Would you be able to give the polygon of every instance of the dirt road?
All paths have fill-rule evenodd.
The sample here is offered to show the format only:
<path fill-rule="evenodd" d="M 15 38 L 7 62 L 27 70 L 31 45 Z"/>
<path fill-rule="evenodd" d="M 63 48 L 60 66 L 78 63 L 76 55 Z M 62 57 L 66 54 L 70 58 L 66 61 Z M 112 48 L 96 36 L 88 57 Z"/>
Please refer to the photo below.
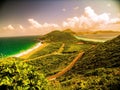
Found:
<path fill-rule="evenodd" d="M 68 66 L 61 71 L 57 73 L 54 75 L 47 77 L 48 80 L 53 80 L 61 76 L 65 73 L 72 68 L 79 58 L 81 58 L 84 53 L 85 52 L 80 52 L 73 60 Z"/>

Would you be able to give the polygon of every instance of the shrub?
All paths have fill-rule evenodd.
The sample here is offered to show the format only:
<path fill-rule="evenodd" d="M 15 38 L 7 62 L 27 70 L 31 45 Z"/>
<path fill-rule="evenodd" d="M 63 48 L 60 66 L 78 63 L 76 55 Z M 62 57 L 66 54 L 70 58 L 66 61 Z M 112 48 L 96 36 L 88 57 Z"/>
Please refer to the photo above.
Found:
<path fill-rule="evenodd" d="M 44 89 L 46 90 L 47 88 L 48 87 L 44 87 L 48 84 L 46 79 L 45 79 L 44 75 L 39 73 L 36 71 L 35 71 L 34 67 L 25 63 L 19 61 L 11 60 L 5 60 L 3 61 L 2 59 L 0 66 L 0 90 L 32 90 L 30 89 L 35 90 L 42 90 L 40 89 L 44 90 Z"/>

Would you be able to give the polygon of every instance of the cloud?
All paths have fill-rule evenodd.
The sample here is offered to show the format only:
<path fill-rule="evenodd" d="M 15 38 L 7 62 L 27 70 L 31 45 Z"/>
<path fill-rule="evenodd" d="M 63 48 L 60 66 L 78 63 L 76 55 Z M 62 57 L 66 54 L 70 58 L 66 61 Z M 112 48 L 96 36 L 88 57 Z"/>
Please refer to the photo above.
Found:
<path fill-rule="evenodd" d="M 22 30 L 26 29 L 21 25 L 19 25 L 19 28 Z"/>
<path fill-rule="evenodd" d="M 111 7 L 111 4 L 109 3 L 108 2 L 107 7 Z"/>
<path fill-rule="evenodd" d="M 33 19 L 28 19 L 28 20 L 32 25 L 33 28 L 40 28 L 38 29 L 43 28 L 55 27 L 59 27 L 59 25 L 55 24 L 50 24 L 46 22 L 47 23 L 41 24 L 35 20 Z"/>
<path fill-rule="evenodd" d="M 33 31 L 37 33 L 43 34 L 47 33 L 56 29 L 60 29 L 60 26 L 58 24 L 50 23 L 45 22 L 44 24 L 40 24 L 40 23 L 33 19 L 28 19 L 28 20 L 31 24 L 31 26 L 29 27 L 31 30 L 35 30 Z"/>
<path fill-rule="evenodd" d="M 89 7 L 85 7 L 84 10 L 83 14 L 78 17 L 76 16 L 77 17 L 68 18 L 59 25 L 54 23 L 48 23 L 46 22 L 42 24 L 37 21 L 36 20 L 32 18 L 28 19 L 28 21 L 30 24 L 31 25 L 27 27 L 23 27 L 23 26 L 19 24 L 12 26 L 14 25 L 10 24 L 5 27 L 1 30 L 2 32 L 2 34 L 0 32 L 0 35 L 4 34 L 7 36 L 8 35 L 30 35 L 45 34 L 54 30 L 66 29 L 69 28 L 75 31 L 88 30 L 95 30 L 100 29 L 98 30 L 103 29 L 103 30 L 107 29 L 120 30 L 120 18 L 110 18 L 110 14 L 108 13 L 97 14 L 92 8 L 88 6 Z M 77 6 L 73 8 L 76 10 L 80 8 Z M 61 10 L 65 12 L 67 10 L 64 8 Z"/>
<path fill-rule="evenodd" d="M 120 23 L 120 18 L 113 18 L 115 19 L 111 19 L 110 22 L 111 23 Z"/>
<path fill-rule="evenodd" d="M 53 24 L 45 23 L 41 26 L 44 27 L 60 27 L 56 24 Z"/>
<path fill-rule="evenodd" d="M 79 6 L 77 6 L 72 9 L 77 10 L 79 9 Z"/>
<path fill-rule="evenodd" d="M 5 27 L 2 28 L 5 30 L 15 30 L 15 29 L 11 24 Z"/>
<path fill-rule="evenodd" d="M 105 26 L 105 25 L 113 23 L 120 22 L 120 18 L 116 18 L 110 19 L 110 14 L 108 13 L 103 13 L 99 15 L 95 13 L 95 12 L 92 8 L 88 6 L 88 8 L 87 6 L 84 10 L 84 12 L 80 17 L 76 17 L 68 18 L 67 21 L 63 21 L 62 26 L 63 24 L 63 28 L 69 28 L 67 27 L 74 29 L 82 30 L 87 29 L 93 29 L 101 26 Z"/>
<path fill-rule="evenodd" d="M 8 25 L 8 27 L 7 28 L 11 30 L 14 30 L 14 27 L 12 25 Z"/>
<path fill-rule="evenodd" d="M 67 18 L 67 20 L 62 22 L 62 25 L 60 26 L 57 24 L 53 23 L 51 24 L 46 22 L 43 24 L 41 24 L 37 21 L 33 19 L 28 19 L 28 20 L 31 24 L 31 26 L 32 24 L 31 29 L 37 29 L 44 32 L 49 32 L 53 30 L 58 29 L 60 30 L 61 28 L 63 29 L 70 28 L 74 30 L 90 30 L 95 29 L 99 27 L 103 27 L 109 24 L 111 24 L 115 23 L 120 22 L 120 18 L 112 18 L 111 20 L 110 15 L 111 14 L 107 13 L 98 14 L 93 10 L 95 9 L 93 9 L 89 6 L 84 8 L 84 12 L 81 16 L 77 17 Z M 75 8 L 74 6 L 74 10 L 80 9 L 79 8 L 77 5 Z M 67 10 L 64 8 L 61 10 L 65 12 Z M 22 28 L 24 27 L 20 26 L 21 29 L 24 29 Z"/>
<path fill-rule="evenodd" d="M 67 10 L 64 8 L 61 10 L 64 12 Z"/>
<path fill-rule="evenodd" d="M 97 15 L 91 7 L 86 7 L 85 10 L 85 14 L 84 12 L 86 18 L 87 17 L 88 19 L 92 19 L 90 20 L 97 23 L 105 24 L 103 23 L 108 23 L 109 21 L 109 15 L 111 14 L 105 13 L 98 15 Z"/>
<path fill-rule="evenodd" d="M 28 19 L 28 20 L 33 26 L 33 27 L 37 28 L 41 28 L 42 26 L 42 25 L 38 23 L 38 22 L 33 19 Z"/>
<path fill-rule="evenodd" d="M 64 21 L 63 23 L 63 27 L 66 27 L 70 25 L 68 23 Z"/>
<path fill-rule="evenodd" d="M 56 30 L 60 29 L 60 26 L 57 24 L 53 23 L 49 23 L 45 22 L 44 24 L 40 24 L 40 23 L 33 19 L 28 19 L 28 21 L 31 25 L 27 27 L 24 27 L 20 24 L 18 24 L 14 25 L 14 28 L 11 24 L 5 27 L 3 27 L 2 31 L 1 29 L 2 33 L 0 33 L 0 35 L 8 36 L 12 36 L 27 35 L 32 35 L 45 34 L 52 31 L 58 29 Z"/>

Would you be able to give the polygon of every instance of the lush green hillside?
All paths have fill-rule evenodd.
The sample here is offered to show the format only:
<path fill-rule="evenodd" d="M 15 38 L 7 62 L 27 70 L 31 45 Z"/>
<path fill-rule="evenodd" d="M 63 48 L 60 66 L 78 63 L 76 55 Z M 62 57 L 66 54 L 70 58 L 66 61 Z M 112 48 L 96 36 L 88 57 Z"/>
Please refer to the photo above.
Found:
<path fill-rule="evenodd" d="M 26 60 L 25 61 L 30 64 L 36 67 L 36 70 L 40 70 L 39 71 L 46 74 L 47 76 L 51 74 L 51 75 L 60 71 L 64 68 L 69 64 L 70 64 L 70 63 L 79 52 L 84 51 L 93 46 L 91 45 L 93 44 L 81 44 L 71 43 L 67 44 L 69 43 L 55 42 L 57 43 L 49 43 L 49 45 L 42 49 L 43 50 L 38 51 L 32 55 Z"/>
<path fill-rule="evenodd" d="M 27 59 L 23 60 L 30 64 L 36 67 L 36 71 L 37 70 L 41 72 L 46 74 L 47 76 L 52 75 L 60 71 L 64 68 L 69 64 L 70 64 L 70 63 L 79 52 L 84 51 L 92 47 L 93 43 L 95 46 L 97 43 L 90 42 L 76 39 L 71 33 L 64 31 L 66 32 L 62 31 L 54 31 L 50 33 L 48 33 L 48 34 L 41 37 L 42 41 L 43 39 L 45 44 L 46 42 L 48 45 L 40 50 L 39 52 L 39 50 L 32 55 Z"/>
<path fill-rule="evenodd" d="M 53 31 L 49 33 L 41 37 L 40 36 L 40 40 L 42 40 L 46 42 L 77 42 L 78 41 L 72 34 L 68 32 L 58 31 Z"/>
<path fill-rule="evenodd" d="M 113 67 L 119 67 L 120 65 L 120 36 L 117 37 L 104 43 L 100 44 L 93 49 L 94 48 L 92 48 L 86 52 L 84 56 L 78 63 L 79 63 L 79 67 L 77 68 L 84 68 L 85 70 L 88 69 L 92 69 L 102 67 L 110 68 Z"/>
<path fill-rule="evenodd" d="M 0 73 L 0 88 L 10 89 L 11 88 L 14 90 L 19 89 L 23 90 L 27 88 L 31 88 L 35 90 L 42 90 L 40 89 L 49 90 L 119 90 L 120 86 L 120 36 L 117 37 L 111 40 L 104 43 L 90 42 L 76 39 L 71 32 L 71 31 L 67 30 L 65 31 L 54 31 L 45 35 L 40 37 L 41 38 L 39 39 L 48 44 L 46 46 L 32 54 L 29 58 L 8 58 L 7 61 L 3 58 L 1 61 L 0 68 L 1 72 Z M 85 53 L 82 58 L 77 61 L 73 67 L 72 69 L 71 69 L 61 76 L 53 79 L 54 80 L 48 81 L 46 79 L 47 77 L 52 76 L 59 72 L 60 72 L 70 65 L 70 64 L 76 57 L 80 52 L 85 52 Z M 17 62 L 14 60 L 18 60 Z M 46 77 L 44 77 L 45 74 Z"/>
<path fill-rule="evenodd" d="M 69 89 L 73 88 L 73 90 L 107 90 L 119 90 L 120 88 L 120 36 L 117 37 L 111 40 L 104 43 L 100 44 L 97 46 L 86 51 L 84 55 L 75 65 L 71 70 L 61 77 L 57 79 L 61 82 L 62 86 L 66 89 L 69 88 Z"/>

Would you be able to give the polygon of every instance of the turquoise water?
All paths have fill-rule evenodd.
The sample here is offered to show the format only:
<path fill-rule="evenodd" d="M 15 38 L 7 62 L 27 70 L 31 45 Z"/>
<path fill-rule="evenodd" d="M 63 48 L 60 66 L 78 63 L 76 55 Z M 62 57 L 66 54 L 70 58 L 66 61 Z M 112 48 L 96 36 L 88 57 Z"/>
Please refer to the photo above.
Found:
<path fill-rule="evenodd" d="M 37 43 L 38 43 L 37 40 L 38 36 L 25 36 L 27 37 L 23 36 L 25 37 L 1 37 L 0 40 L 0 57 L 6 57 L 17 54 L 26 50 L 32 47 Z"/>

